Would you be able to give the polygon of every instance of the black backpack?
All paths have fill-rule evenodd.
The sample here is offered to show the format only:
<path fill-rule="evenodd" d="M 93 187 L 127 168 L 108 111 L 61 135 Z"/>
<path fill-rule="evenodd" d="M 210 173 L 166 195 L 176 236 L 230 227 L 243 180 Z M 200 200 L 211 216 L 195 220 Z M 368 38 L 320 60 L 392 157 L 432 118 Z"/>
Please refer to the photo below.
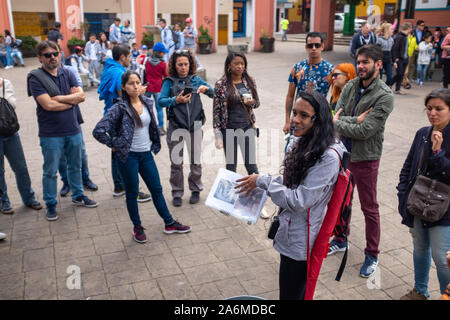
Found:
<path fill-rule="evenodd" d="M 2 83 L 3 93 L 3 97 L 0 97 L 0 136 L 8 136 L 12 135 L 18 131 L 20 127 L 16 113 L 13 107 L 5 98 L 5 82 L 3 78 Z"/>
<path fill-rule="evenodd" d="M 173 40 L 176 46 L 177 42 L 178 44 L 179 36 L 173 28 L 169 28 L 171 31 Z"/>

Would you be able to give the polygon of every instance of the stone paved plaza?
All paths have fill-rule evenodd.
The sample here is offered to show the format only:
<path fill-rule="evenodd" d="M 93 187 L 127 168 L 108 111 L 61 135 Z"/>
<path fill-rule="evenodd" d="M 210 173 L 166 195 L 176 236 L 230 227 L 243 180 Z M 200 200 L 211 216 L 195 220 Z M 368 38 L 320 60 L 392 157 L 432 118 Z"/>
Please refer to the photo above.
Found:
<path fill-rule="evenodd" d="M 88 153 L 91 178 L 99 187 L 99 191 L 85 193 L 100 204 L 94 209 L 72 207 L 70 197 L 58 198 L 59 221 L 49 222 L 45 219 L 45 209 L 37 212 L 22 205 L 10 165 L 5 163 L 5 172 L 11 203 L 16 212 L 12 215 L 0 214 L 0 231 L 8 234 L 8 238 L 0 243 L 0 299 L 222 299 L 239 295 L 254 295 L 269 299 L 278 299 L 278 276 L 279 256 L 266 236 L 270 223 L 262 219 L 252 226 L 206 207 L 204 203 L 219 168 L 224 167 L 224 153 L 215 150 L 212 129 L 212 100 L 206 97 L 202 98 L 207 116 L 203 146 L 203 181 L 206 189 L 201 193 L 201 204 L 189 205 L 190 191 L 186 190 L 182 207 L 174 208 L 171 204 L 169 180 L 170 165 L 167 144 L 163 138 L 162 149 L 156 159 L 169 208 L 175 218 L 192 226 L 192 232 L 184 235 L 164 235 L 162 220 L 157 214 L 152 202 L 139 204 L 140 212 L 149 241 L 145 244 L 137 244 L 132 238 L 132 225 L 126 210 L 125 198 L 112 198 L 113 185 L 110 170 L 110 151 L 91 137 L 93 128 L 102 115 L 103 108 L 95 89 L 88 89 L 86 102 L 80 106 L 85 120 L 83 128 Z M 364 220 L 356 193 L 352 216 L 349 257 L 342 281 L 334 281 L 343 254 L 337 254 L 324 260 L 315 295 L 315 299 L 397 299 L 413 286 L 412 242 L 408 228 L 400 224 L 400 216 L 397 211 L 396 187 L 399 173 L 416 131 L 428 124 L 423 104 L 424 97 L 431 89 L 441 86 L 438 81 L 441 72 L 438 68 L 434 81 L 420 88 L 414 85 L 407 96 L 395 96 L 395 107 L 387 122 L 383 155 L 379 174 L 378 195 L 382 225 L 378 274 L 374 285 L 359 277 L 359 270 L 364 259 L 365 235 Z M 303 43 L 277 41 L 275 53 L 248 53 L 249 72 L 256 80 L 262 106 L 256 110 L 257 123 L 262 133 L 258 141 L 258 164 L 261 173 L 278 174 L 284 142 L 281 130 L 284 122 L 284 103 L 288 85 L 287 79 L 292 65 L 306 56 Z M 42 156 L 38 138 L 35 101 L 26 95 L 26 73 L 39 65 L 37 59 L 25 59 L 26 67 L 0 71 L 0 76 L 11 80 L 16 88 L 17 112 L 21 126 L 20 132 L 34 191 L 42 204 Z M 207 69 L 208 82 L 212 85 L 221 76 L 226 55 L 226 47 L 219 47 L 218 54 L 200 55 L 200 60 Z M 74 265 L 81 268 L 81 289 L 71 290 L 67 289 L 68 267 Z M 347 47 L 335 46 L 335 51 L 324 53 L 324 57 L 334 64 L 350 60 Z M 434 266 L 430 274 L 430 290 L 432 299 L 439 299 L 439 288 Z M 266 205 L 270 211 L 276 209 L 269 199 Z M 238 173 L 245 174 L 244 165 L 238 165 Z M 185 164 L 185 173 L 190 167 Z M 58 191 L 62 185 L 59 179 Z"/>

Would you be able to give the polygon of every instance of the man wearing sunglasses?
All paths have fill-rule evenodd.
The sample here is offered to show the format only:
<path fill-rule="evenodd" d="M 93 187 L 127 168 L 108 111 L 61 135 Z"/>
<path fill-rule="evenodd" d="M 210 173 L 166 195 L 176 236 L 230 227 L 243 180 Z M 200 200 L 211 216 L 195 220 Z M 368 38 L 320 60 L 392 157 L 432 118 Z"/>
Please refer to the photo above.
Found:
<path fill-rule="evenodd" d="M 60 67 L 60 54 L 56 43 L 49 41 L 43 41 L 37 45 L 38 58 L 43 67 L 32 71 L 28 76 L 28 93 L 34 97 L 37 104 L 37 113 L 40 141 L 43 157 L 43 197 L 47 207 L 46 220 L 53 221 L 59 218 L 56 211 L 57 199 L 57 180 L 56 175 L 62 154 L 66 156 L 68 167 L 67 171 L 73 205 L 93 208 L 98 204 L 84 195 L 81 167 L 83 162 L 81 158 L 83 143 L 81 130 L 75 106 L 85 101 L 85 95 L 72 72 Z"/>
<path fill-rule="evenodd" d="M 334 67 L 331 63 L 324 59 L 322 59 L 322 52 L 324 49 L 324 41 L 321 34 L 317 32 L 309 32 L 306 37 L 306 44 L 305 46 L 308 57 L 294 65 L 289 76 L 289 85 L 285 105 L 285 115 L 286 117 L 283 129 L 284 133 L 289 133 L 290 129 L 290 116 L 294 100 L 294 97 L 297 97 L 301 91 L 312 90 L 318 91 L 326 97 L 329 90 L 329 84 L 327 79 Z"/>

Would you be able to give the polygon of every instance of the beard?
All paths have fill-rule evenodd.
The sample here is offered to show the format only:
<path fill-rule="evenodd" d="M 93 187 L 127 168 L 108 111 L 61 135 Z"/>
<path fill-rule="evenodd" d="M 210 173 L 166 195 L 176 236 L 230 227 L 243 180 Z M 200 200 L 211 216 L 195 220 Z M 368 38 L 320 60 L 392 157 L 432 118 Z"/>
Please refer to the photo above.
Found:
<path fill-rule="evenodd" d="M 374 75 L 376 71 L 376 69 L 375 64 L 374 66 L 371 70 L 367 71 L 366 76 L 362 77 L 359 78 L 362 80 L 366 80 L 371 79 Z M 358 73 L 359 75 L 359 72 Z"/>

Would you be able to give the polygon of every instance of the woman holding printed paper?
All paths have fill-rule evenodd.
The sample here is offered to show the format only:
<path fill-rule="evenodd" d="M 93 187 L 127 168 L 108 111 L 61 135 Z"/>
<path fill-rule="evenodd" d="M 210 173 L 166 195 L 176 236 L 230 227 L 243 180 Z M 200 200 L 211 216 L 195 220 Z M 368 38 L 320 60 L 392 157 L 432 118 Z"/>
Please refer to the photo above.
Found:
<path fill-rule="evenodd" d="M 274 247 L 281 255 L 279 278 L 280 294 L 280 300 L 304 300 L 307 272 L 308 214 L 310 226 L 310 247 L 312 248 L 327 211 L 327 205 L 332 195 L 340 168 L 340 160 L 345 150 L 343 144 L 337 141 L 328 102 L 323 95 L 315 91 L 300 92 L 299 98 L 294 105 L 291 120 L 291 129 L 296 139 L 291 140 L 292 145 L 288 146 L 285 160 L 283 166 L 283 176 L 273 177 L 269 175 L 262 175 L 254 174 L 238 180 L 238 188 L 240 193 L 244 192 L 248 195 L 256 187 L 266 190 L 274 203 L 281 208 L 279 219 L 280 224 L 275 236 Z"/>

